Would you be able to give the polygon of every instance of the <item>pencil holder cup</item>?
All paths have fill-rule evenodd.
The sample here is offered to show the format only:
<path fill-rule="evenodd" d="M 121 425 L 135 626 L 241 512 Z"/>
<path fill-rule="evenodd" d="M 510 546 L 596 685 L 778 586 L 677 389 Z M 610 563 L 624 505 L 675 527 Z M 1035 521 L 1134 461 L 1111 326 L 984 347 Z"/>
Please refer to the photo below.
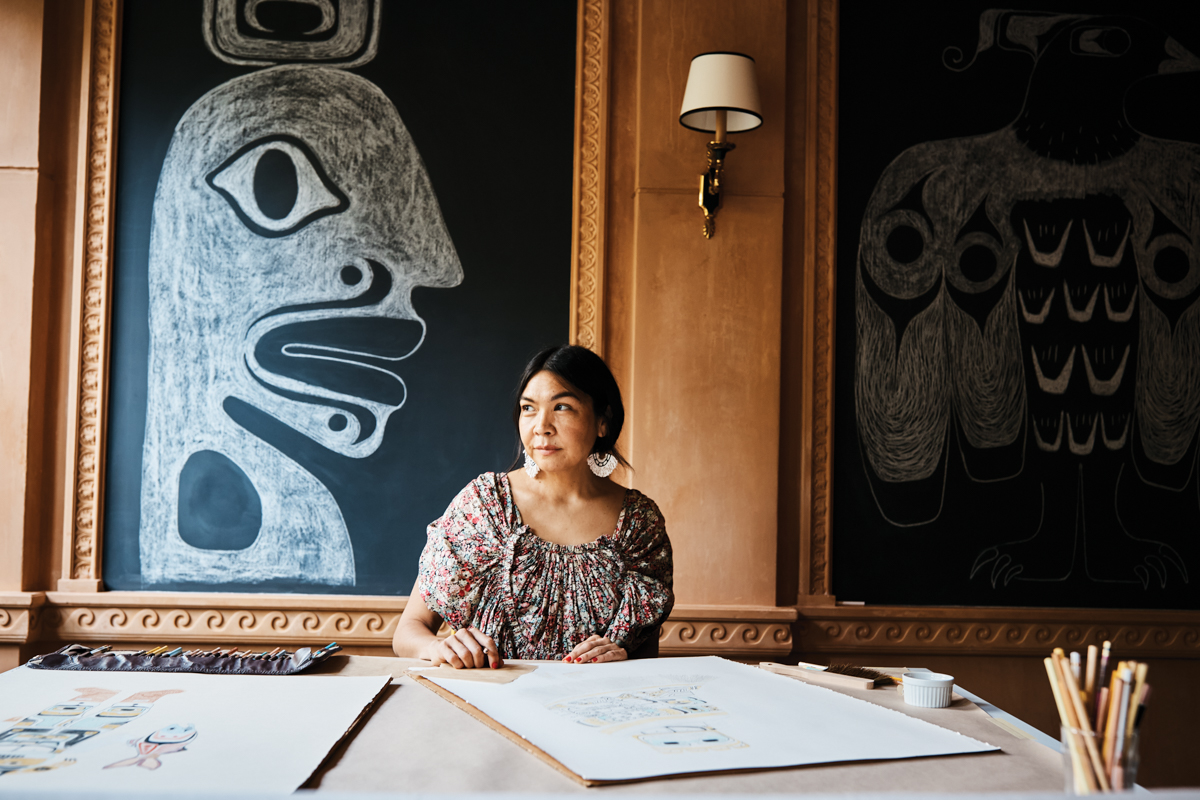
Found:
<path fill-rule="evenodd" d="M 941 708 L 950 706 L 954 680 L 952 676 L 938 673 L 924 672 L 905 672 L 902 677 L 903 691 L 905 702 L 910 705 L 929 708 Z"/>
<path fill-rule="evenodd" d="M 1080 795 L 1132 790 L 1135 784 L 1139 762 L 1138 733 L 1135 729 L 1130 737 L 1114 737 L 1114 741 L 1106 743 L 1103 738 L 1093 733 L 1066 726 L 1061 726 L 1064 790 L 1067 795 Z"/>

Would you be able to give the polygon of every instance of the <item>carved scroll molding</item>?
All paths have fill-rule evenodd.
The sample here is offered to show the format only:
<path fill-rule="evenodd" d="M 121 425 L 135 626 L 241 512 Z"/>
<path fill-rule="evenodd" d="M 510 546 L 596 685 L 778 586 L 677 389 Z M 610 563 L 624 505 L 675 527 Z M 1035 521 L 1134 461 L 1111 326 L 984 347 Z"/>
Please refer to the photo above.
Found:
<path fill-rule="evenodd" d="M 92 594 L 51 592 L 44 614 L 43 634 L 60 642 L 105 642 L 250 643 L 275 644 L 336 641 L 345 646 L 388 646 L 405 603 L 405 598 L 283 595 L 231 595 L 117 592 Z"/>
<path fill-rule="evenodd" d="M 607 145 L 609 80 L 608 33 L 611 0 L 580 0 L 578 8 L 578 25 L 572 246 L 572 269 L 570 309 L 570 341 L 603 355 L 604 240 L 607 174 Z"/>
<path fill-rule="evenodd" d="M 345 646 L 390 648 L 393 631 L 408 599 L 401 597 L 124 592 L 0 593 L 0 642 L 93 642 L 205 644 L 307 644 L 335 641 Z M 660 631 L 660 652 L 664 655 L 717 655 L 774 658 L 784 657 L 792 650 L 792 627 L 797 615 L 794 608 L 678 605 Z"/>
<path fill-rule="evenodd" d="M 112 216 L 115 169 L 115 138 L 118 26 L 118 0 L 93 0 L 90 49 L 86 157 L 82 168 L 86 173 L 82 271 L 78 277 L 79 305 L 74 334 L 78 361 L 73 383 L 73 485 L 68 495 L 63 554 L 64 588 L 99 588 L 100 530 L 110 301 Z"/>
<path fill-rule="evenodd" d="M 45 602 L 44 593 L 2 592 L 0 596 L 0 643 L 23 644 L 41 637 L 43 617 L 42 608 Z"/>
<path fill-rule="evenodd" d="M 801 552 L 801 605 L 819 602 L 833 594 L 830 579 L 830 549 L 833 400 L 833 349 L 836 260 L 837 15 L 837 0 L 808 0 L 807 124 L 809 131 L 806 156 L 806 228 L 810 232 L 806 249 L 806 268 L 811 296 L 811 327 L 809 338 L 812 344 L 811 371 L 811 511 Z"/>
<path fill-rule="evenodd" d="M 1121 658 L 1175 657 L 1200 658 L 1200 612 L 1067 609 L 852 608 L 843 606 L 827 609 L 801 609 L 796 629 L 796 649 L 801 655 L 820 652 L 886 655 L 890 653 L 960 655 L 1026 655 L 1047 656 L 1055 646 L 1074 651 L 1109 639 Z"/>
<path fill-rule="evenodd" d="M 787 656 L 792 650 L 792 622 L 795 618 L 795 610 L 788 608 L 759 608 L 704 606 L 677 606 L 660 630 L 659 647 L 660 656 L 718 655 L 722 656 L 776 659 Z"/>

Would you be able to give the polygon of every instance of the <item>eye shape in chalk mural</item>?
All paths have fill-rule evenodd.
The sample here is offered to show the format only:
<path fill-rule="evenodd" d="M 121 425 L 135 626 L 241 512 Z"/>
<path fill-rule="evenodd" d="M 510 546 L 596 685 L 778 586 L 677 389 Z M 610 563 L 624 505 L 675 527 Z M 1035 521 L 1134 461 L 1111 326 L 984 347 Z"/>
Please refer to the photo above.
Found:
<path fill-rule="evenodd" d="M 275 136 L 245 146 L 206 178 L 207 183 L 225 197 L 234 211 L 246 226 L 259 235 L 269 237 L 285 236 L 293 233 L 318 218 L 345 210 L 348 205 L 347 197 L 329 180 L 316 157 L 302 141 L 289 136 Z"/>
<path fill-rule="evenodd" d="M 461 266 L 417 148 L 390 100 L 372 82 L 327 66 L 287 65 L 251 73 L 221 84 L 195 103 L 177 124 L 159 179 L 154 205 L 149 266 L 150 338 L 139 545 L 143 584 L 260 585 L 274 581 L 347 586 L 355 584 L 354 552 L 342 512 L 330 489 L 303 466 L 262 437 L 280 423 L 339 456 L 359 460 L 380 449 L 390 417 L 402 407 L 409 393 L 402 374 L 405 360 L 423 344 L 427 327 L 410 302 L 413 287 L 453 287 L 463 279 Z"/>

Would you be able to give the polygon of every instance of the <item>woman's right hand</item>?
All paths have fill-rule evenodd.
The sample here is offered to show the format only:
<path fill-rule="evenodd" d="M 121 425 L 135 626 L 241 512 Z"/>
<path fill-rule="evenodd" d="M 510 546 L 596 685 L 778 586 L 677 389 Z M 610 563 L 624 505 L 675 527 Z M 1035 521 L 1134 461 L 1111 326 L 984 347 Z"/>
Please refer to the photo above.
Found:
<path fill-rule="evenodd" d="M 447 663 L 457 669 L 486 667 L 497 668 L 503 666 L 503 662 L 492 637 L 471 626 L 454 632 L 448 637 L 430 642 L 425 649 L 423 657 L 431 661 L 436 665 Z"/>

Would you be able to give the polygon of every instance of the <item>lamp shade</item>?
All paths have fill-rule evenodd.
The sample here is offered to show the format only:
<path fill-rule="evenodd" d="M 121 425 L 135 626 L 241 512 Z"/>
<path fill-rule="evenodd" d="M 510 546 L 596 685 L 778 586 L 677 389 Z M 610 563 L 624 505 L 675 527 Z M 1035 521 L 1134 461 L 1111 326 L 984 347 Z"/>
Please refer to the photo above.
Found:
<path fill-rule="evenodd" d="M 689 129 L 713 133 L 716 129 L 716 110 L 727 110 L 727 132 L 734 133 L 752 130 L 760 126 L 762 122 L 754 59 L 741 53 L 713 52 L 698 55 L 692 60 L 680 115 L 680 123 Z"/>

